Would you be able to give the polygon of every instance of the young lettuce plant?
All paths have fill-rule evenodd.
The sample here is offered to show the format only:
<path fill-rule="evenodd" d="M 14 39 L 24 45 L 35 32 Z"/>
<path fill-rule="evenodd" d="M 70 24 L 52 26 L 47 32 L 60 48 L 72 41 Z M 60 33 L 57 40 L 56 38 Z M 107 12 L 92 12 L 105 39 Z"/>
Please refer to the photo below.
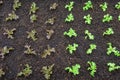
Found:
<path fill-rule="evenodd" d="M 82 18 L 85 19 L 85 23 L 87 24 L 91 24 L 92 20 L 92 18 L 90 14 L 87 15 Z"/>
<path fill-rule="evenodd" d="M 118 21 L 120 21 L 120 14 L 118 17 Z"/>
<path fill-rule="evenodd" d="M 9 13 L 7 19 L 6 17 L 6 21 L 10 21 L 19 19 L 19 16 L 14 13 L 16 12 L 12 11 L 12 13 Z"/>
<path fill-rule="evenodd" d="M 54 10 L 57 9 L 58 5 L 57 3 L 54 3 L 50 5 L 50 10 Z"/>
<path fill-rule="evenodd" d="M 120 69 L 120 66 L 118 66 L 114 63 L 109 62 L 108 64 L 107 62 L 107 66 L 110 68 L 108 69 L 109 71 L 110 72 Z"/>
<path fill-rule="evenodd" d="M 90 44 L 90 48 L 86 51 L 87 54 L 91 54 L 93 51 L 94 50 L 95 50 L 97 46 L 95 45 L 97 44 Z"/>
<path fill-rule="evenodd" d="M 72 37 L 77 37 L 77 34 L 75 30 L 71 28 L 70 28 L 68 32 L 65 31 L 64 34 L 65 35 L 71 38 Z"/>
<path fill-rule="evenodd" d="M 118 2 L 115 6 L 115 8 L 119 10 L 120 8 L 120 2 Z"/>
<path fill-rule="evenodd" d="M 37 21 L 37 15 L 36 14 L 32 14 L 30 17 L 30 22 L 32 23 L 36 21 Z"/>
<path fill-rule="evenodd" d="M 30 14 L 34 13 L 32 14 L 36 13 L 36 11 L 40 8 L 38 7 L 37 7 L 35 2 L 34 1 L 31 5 L 29 14 Z"/>
<path fill-rule="evenodd" d="M 65 70 L 70 71 L 68 72 L 73 73 L 73 75 L 78 75 L 79 73 L 79 69 L 82 67 L 78 64 L 76 64 L 71 67 L 66 67 Z"/>
<path fill-rule="evenodd" d="M 86 69 L 91 71 L 90 74 L 93 78 L 95 74 L 97 69 L 96 63 L 92 61 L 89 61 L 87 62 L 90 66 Z"/>
<path fill-rule="evenodd" d="M 90 0 L 88 1 L 84 4 L 83 11 L 90 10 L 88 9 L 93 8 L 93 5 L 91 1 Z"/>
<path fill-rule="evenodd" d="M 36 55 L 36 52 L 32 49 L 30 45 L 26 45 L 24 46 L 27 50 L 24 51 L 25 54 L 32 55 L 30 54 Z"/>
<path fill-rule="evenodd" d="M 65 5 L 65 8 L 69 11 L 71 11 L 73 9 L 74 3 L 72 0 L 69 4 Z"/>
<path fill-rule="evenodd" d="M 102 3 L 104 4 L 100 4 L 100 6 L 104 12 L 107 10 L 108 4 L 107 2 Z"/>
<path fill-rule="evenodd" d="M 21 2 L 18 1 L 20 0 L 14 0 L 13 8 L 16 12 L 16 8 L 17 9 L 21 6 Z"/>
<path fill-rule="evenodd" d="M 47 24 L 53 25 L 55 22 L 56 17 L 51 17 L 53 18 L 50 18 L 44 23 Z"/>
<path fill-rule="evenodd" d="M 106 14 L 106 16 L 105 14 L 102 20 L 102 22 L 111 22 L 109 21 L 113 20 L 113 18 L 110 14 Z"/>
<path fill-rule="evenodd" d="M 68 50 L 70 54 L 73 54 L 73 51 L 76 51 L 76 49 L 78 46 L 79 45 L 75 43 L 72 45 L 69 44 L 66 48 L 66 50 Z"/>
<path fill-rule="evenodd" d="M 85 36 L 86 34 L 85 39 L 89 38 L 87 39 L 91 40 L 94 40 L 94 35 L 93 35 L 87 30 L 85 30 Z"/>
<path fill-rule="evenodd" d="M 111 35 L 115 33 L 114 32 L 112 28 L 108 28 L 104 33 L 103 31 L 103 36 L 107 35 Z"/>
<path fill-rule="evenodd" d="M 5 75 L 5 73 L 1 67 L 0 70 L 0 78 Z"/>
<path fill-rule="evenodd" d="M 37 39 L 35 36 L 37 32 L 35 31 L 37 30 L 31 30 L 31 32 L 27 32 L 28 34 L 27 38 L 30 38 L 34 41 L 38 40 Z"/>
<path fill-rule="evenodd" d="M 71 12 L 68 16 L 67 14 L 67 18 L 66 16 L 65 22 L 70 22 L 74 21 L 74 17 L 72 13 Z"/>
<path fill-rule="evenodd" d="M 47 34 L 46 38 L 49 39 L 51 38 L 54 33 L 54 30 L 50 29 L 51 30 L 46 30 Z"/>

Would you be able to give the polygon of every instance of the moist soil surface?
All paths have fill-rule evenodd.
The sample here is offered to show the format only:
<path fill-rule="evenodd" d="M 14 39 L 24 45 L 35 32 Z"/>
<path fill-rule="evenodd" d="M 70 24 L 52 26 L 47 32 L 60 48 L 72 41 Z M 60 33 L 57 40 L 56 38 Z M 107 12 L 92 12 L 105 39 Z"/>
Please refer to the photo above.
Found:
<path fill-rule="evenodd" d="M 107 63 L 109 62 L 113 62 L 117 64 L 118 65 L 120 65 L 120 57 L 117 57 L 112 54 L 109 57 L 106 53 L 107 45 L 108 42 L 111 42 L 119 51 L 120 49 L 120 23 L 117 18 L 120 12 L 120 10 L 115 10 L 114 5 L 120 0 L 92 0 L 94 8 L 87 11 L 83 11 L 82 8 L 86 0 L 74 0 L 75 2 L 74 8 L 73 8 L 72 12 L 75 18 L 74 22 L 68 23 L 63 22 L 69 13 L 64 7 L 65 5 L 69 3 L 69 0 L 21 0 L 19 1 L 23 4 L 20 8 L 15 11 L 16 13 L 19 17 L 19 19 L 14 21 L 5 21 L 5 19 L 8 15 L 8 14 L 12 12 L 13 8 L 12 9 L 13 1 L 14 0 L 4 0 L 2 5 L 0 5 L 0 48 L 5 47 L 3 46 L 14 47 L 14 51 L 11 51 L 10 54 L 6 55 L 4 59 L 0 59 L 0 67 L 1 69 L 2 67 L 6 74 L 0 78 L 0 80 L 45 80 L 44 75 L 39 71 L 41 70 L 43 66 L 47 66 L 53 64 L 55 64 L 53 71 L 53 73 L 50 80 L 120 80 L 120 70 L 116 70 L 112 72 L 109 72 L 108 69 Z M 30 21 L 29 17 L 30 17 L 29 13 L 30 7 L 32 2 L 36 2 L 36 3 L 39 8 L 39 10 L 35 13 L 38 17 L 36 22 L 32 23 Z M 29 64 L 32 68 L 33 72 L 30 76 L 26 77 L 18 77 L 16 76 L 18 72 L 19 72 L 23 69 L 25 64 Z M 64 70 L 66 66 L 67 67 L 75 64 L 79 64 L 81 65 L 80 74 L 75 76 L 72 74 Z M 87 61 L 92 61 L 96 62 L 97 66 L 97 72 L 95 73 L 95 77 L 91 77 L 89 73 L 90 71 L 87 70 L 88 66 Z M 51 55 L 46 58 L 41 58 L 40 54 L 41 55 L 43 51 L 47 48 L 47 45 L 51 45 L 50 46 L 55 48 L 56 52 L 51 54 Z M 15 34 L 13 35 L 15 39 L 8 39 L 7 36 L 3 35 L 4 31 L 4 27 L 5 28 L 9 29 L 16 28 Z M 79 46 L 75 52 L 71 56 L 69 53 L 66 49 L 67 45 L 73 43 L 77 43 L 80 45 Z M 70 27 L 76 30 L 78 36 L 74 38 L 70 38 L 63 35 L 64 31 L 68 31 Z M 27 39 L 27 35 L 26 31 L 32 31 L 30 30 L 34 29 L 37 31 L 37 35 L 36 35 L 38 39 L 35 42 L 30 39 Z M 25 48 L 23 47 L 27 44 L 32 46 L 31 47 L 35 50 L 37 54 L 36 56 L 32 55 L 28 55 L 24 54 Z M 88 55 L 87 56 L 86 51 L 91 43 L 95 43 L 97 45 L 97 49 L 93 51 L 92 55 Z M 113 20 L 111 22 L 107 23 L 102 23 L 102 19 L 105 14 L 106 14 L 108 13 L 113 16 Z M 91 14 L 92 18 L 93 16 L 92 24 L 90 25 L 85 24 L 83 17 L 83 16 L 89 14 Z M 91 41 L 92 40 L 85 39 L 85 35 L 84 32 L 87 28 L 95 37 L 95 39 Z M 104 36 L 102 35 L 105 30 L 110 27 L 112 27 L 115 33 L 114 35 L 108 36 Z M 46 37 L 46 30 L 47 30 L 52 28 L 55 32 L 52 36 L 50 40 L 49 41 Z M 108 3 L 108 7 L 107 11 L 103 12 L 99 6 L 102 3 L 106 1 Z M 45 21 L 52 17 L 56 17 L 55 23 L 53 25 L 45 24 Z M 54 3 L 54 2 L 58 3 L 58 6 L 56 10 L 49 10 L 50 5 Z"/>

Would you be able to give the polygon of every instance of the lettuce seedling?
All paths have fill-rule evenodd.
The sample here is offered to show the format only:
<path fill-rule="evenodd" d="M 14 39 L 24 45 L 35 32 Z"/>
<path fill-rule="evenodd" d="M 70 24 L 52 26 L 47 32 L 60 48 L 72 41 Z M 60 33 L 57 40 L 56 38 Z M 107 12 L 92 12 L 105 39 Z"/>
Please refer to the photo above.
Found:
<path fill-rule="evenodd" d="M 77 34 L 75 30 L 71 28 L 70 28 L 68 32 L 65 31 L 64 34 L 65 35 L 71 38 L 72 37 L 77 37 Z"/>
<path fill-rule="evenodd" d="M 69 50 L 69 53 L 72 54 L 74 53 L 72 52 L 77 50 L 76 49 L 78 46 L 79 45 L 75 43 L 72 45 L 69 44 L 66 49 L 67 50 Z"/>
<path fill-rule="evenodd" d="M 37 19 L 37 15 L 34 14 L 30 16 L 30 22 L 32 23 L 36 21 Z"/>
<path fill-rule="evenodd" d="M 120 9 L 120 2 L 118 2 L 115 6 L 116 9 Z"/>
<path fill-rule="evenodd" d="M 53 18 L 49 18 L 45 23 L 45 24 L 49 24 L 53 25 L 55 22 L 56 17 L 51 17 Z"/>
<path fill-rule="evenodd" d="M 85 23 L 87 24 L 91 24 L 91 22 L 92 18 L 90 14 L 87 15 L 82 18 L 85 19 Z"/>
<path fill-rule="evenodd" d="M 53 70 L 54 64 L 53 64 L 49 66 L 43 66 L 41 71 L 44 75 L 44 77 L 48 80 L 50 79 L 51 75 L 53 72 Z"/>
<path fill-rule="evenodd" d="M 57 3 L 54 3 L 50 5 L 50 10 L 54 10 L 57 9 L 58 5 Z"/>
<path fill-rule="evenodd" d="M 85 36 L 86 34 L 85 39 L 89 38 L 87 39 L 91 40 L 94 40 L 94 35 L 93 35 L 87 30 L 85 30 Z"/>
<path fill-rule="evenodd" d="M 112 28 L 108 28 L 104 33 L 103 31 L 103 36 L 107 35 L 111 35 L 115 33 L 114 32 Z"/>
<path fill-rule="evenodd" d="M 36 52 L 32 49 L 30 45 L 26 45 L 24 46 L 27 50 L 24 51 L 25 54 L 29 54 L 32 55 L 30 54 L 36 55 Z"/>
<path fill-rule="evenodd" d="M 16 8 L 17 9 L 21 6 L 21 2 L 18 1 L 20 0 L 14 0 L 13 8 L 16 12 Z"/>
<path fill-rule="evenodd" d="M 71 11 L 73 9 L 74 3 L 72 0 L 69 4 L 65 5 L 65 8 L 69 11 Z"/>
<path fill-rule="evenodd" d="M 49 39 L 50 39 L 53 34 L 54 34 L 54 30 L 50 29 L 52 30 L 46 30 L 47 32 L 47 34 L 46 38 Z"/>
<path fill-rule="evenodd" d="M 28 65 L 30 64 L 25 64 L 25 69 L 24 69 L 16 75 L 19 76 L 17 77 L 24 75 L 22 76 L 28 77 L 31 73 L 32 75 L 32 68 L 31 70 L 32 67 Z"/>
<path fill-rule="evenodd" d="M 104 12 L 107 10 L 108 4 L 107 2 L 102 3 L 104 4 L 100 4 L 100 6 Z"/>
<path fill-rule="evenodd" d="M 73 73 L 73 75 L 78 75 L 79 73 L 79 69 L 82 67 L 78 64 L 75 65 L 71 66 L 73 67 L 66 67 L 65 70 L 70 71 L 68 72 Z"/>
<path fill-rule="evenodd" d="M 91 66 L 86 69 L 91 71 L 90 74 L 93 78 L 95 74 L 97 69 L 96 63 L 92 61 L 88 61 L 87 63 Z"/>
<path fill-rule="evenodd" d="M 83 11 L 85 11 L 91 8 L 93 8 L 93 5 L 91 1 L 90 0 L 88 1 L 84 4 Z"/>
<path fill-rule="evenodd" d="M 68 16 L 67 14 L 67 18 L 66 16 L 65 22 L 70 22 L 74 21 L 74 17 L 72 13 L 71 12 Z"/>
<path fill-rule="evenodd" d="M 110 14 L 106 14 L 106 16 L 105 14 L 102 20 L 102 22 L 111 22 L 109 21 L 113 20 L 113 18 Z"/>
<path fill-rule="evenodd" d="M 118 21 L 120 21 L 120 14 L 118 17 Z"/>
<path fill-rule="evenodd" d="M 110 68 L 108 69 L 109 71 L 110 72 L 120 69 L 120 66 L 118 66 L 114 63 L 109 62 L 108 64 L 107 62 L 107 66 Z"/>
<path fill-rule="evenodd" d="M 6 17 L 6 21 L 10 21 L 19 19 L 19 16 L 14 13 L 16 12 L 12 11 L 12 13 L 9 13 L 7 19 Z"/>
<path fill-rule="evenodd" d="M 86 51 L 87 54 L 91 54 L 93 50 L 97 49 L 96 48 L 96 44 L 90 44 L 90 48 Z"/>
<path fill-rule="evenodd" d="M 34 13 L 32 14 L 36 13 L 36 11 L 40 8 L 38 7 L 37 7 L 35 2 L 34 1 L 31 5 L 29 14 L 30 14 Z"/>
<path fill-rule="evenodd" d="M 31 30 L 31 32 L 27 32 L 28 34 L 27 38 L 30 38 L 34 41 L 38 40 L 37 39 L 35 36 L 37 32 L 35 31 L 37 30 Z"/>
<path fill-rule="evenodd" d="M 1 67 L 0 70 L 0 78 L 5 75 L 5 73 Z"/>

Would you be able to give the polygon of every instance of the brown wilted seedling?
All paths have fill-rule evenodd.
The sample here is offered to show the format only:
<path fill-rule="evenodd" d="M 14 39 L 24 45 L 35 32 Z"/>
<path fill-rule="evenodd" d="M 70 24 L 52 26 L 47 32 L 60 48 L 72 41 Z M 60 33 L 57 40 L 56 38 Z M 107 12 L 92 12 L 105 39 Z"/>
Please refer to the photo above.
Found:
<path fill-rule="evenodd" d="M 53 25 L 55 22 L 56 17 L 53 17 L 49 19 L 45 22 L 45 24 L 49 24 Z"/>
<path fill-rule="evenodd" d="M 46 30 L 47 32 L 47 34 L 46 38 L 49 39 L 50 39 L 53 34 L 54 34 L 54 30 L 50 29 L 52 30 Z"/>
<path fill-rule="evenodd" d="M 58 5 L 57 3 L 54 3 L 50 5 L 50 10 L 54 10 L 57 9 Z"/>
<path fill-rule="evenodd" d="M 30 45 L 25 45 L 24 47 L 27 49 L 23 52 L 26 54 L 30 54 L 31 56 L 31 54 L 36 55 L 36 52 L 32 49 Z"/>
<path fill-rule="evenodd" d="M 16 14 L 13 10 L 12 13 L 9 13 L 7 19 L 6 17 L 6 21 L 10 21 L 19 19 L 19 16 L 17 15 Z"/>
<path fill-rule="evenodd" d="M 5 76 L 5 73 L 1 67 L 0 70 L 0 76 L 1 78 L 4 74 Z"/>
<path fill-rule="evenodd" d="M 28 34 L 27 38 L 31 38 L 34 42 L 35 41 L 37 40 L 36 36 L 35 36 L 37 32 L 35 31 L 37 30 L 32 30 L 29 32 L 27 32 Z"/>

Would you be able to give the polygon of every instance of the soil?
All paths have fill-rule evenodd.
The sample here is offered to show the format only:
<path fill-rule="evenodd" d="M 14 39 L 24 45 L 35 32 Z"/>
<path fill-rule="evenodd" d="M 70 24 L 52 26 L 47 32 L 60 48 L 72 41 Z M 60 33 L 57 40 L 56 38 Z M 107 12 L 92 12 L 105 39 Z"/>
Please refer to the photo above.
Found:
<path fill-rule="evenodd" d="M 22 1 L 22 5 L 18 10 L 17 8 L 16 14 L 20 16 L 19 20 L 6 22 L 5 19 L 10 12 L 11 14 L 12 10 L 13 0 L 4 0 L 2 5 L 0 5 L 0 48 L 6 46 L 10 47 L 11 46 L 15 48 L 16 49 L 5 56 L 5 59 L 1 59 L 0 61 L 0 67 L 3 68 L 6 73 L 3 77 L 0 78 L 0 80 L 45 80 L 44 75 L 39 71 L 41 70 L 43 66 L 47 66 L 52 64 L 54 63 L 55 65 L 53 70 L 53 74 L 51 76 L 51 80 L 120 80 L 120 70 L 117 70 L 110 73 L 106 64 L 109 62 L 113 62 L 117 64 L 118 65 L 120 65 L 120 57 L 116 57 L 113 55 L 107 56 L 106 51 L 107 47 L 106 43 L 111 42 L 119 51 L 120 49 L 120 23 L 117 19 L 118 16 L 120 12 L 120 10 L 115 10 L 114 5 L 120 0 L 92 0 L 94 7 L 93 9 L 87 11 L 83 11 L 82 8 L 86 0 L 74 0 L 75 2 L 74 8 L 73 8 L 72 12 L 75 18 L 74 22 L 69 23 L 65 23 L 64 20 L 69 13 L 64 7 L 68 2 L 69 4 L 69 0 L 20 0 L 21 3 Z M 30 6 L 32 2 L 36 2 L 39 9 L 36 14 L 38 15 L 37 21 L 33 23 L 30 23 L 29 14 Z M 16 77 L 17 73 L 21 71 L 24 67 L 25 64 L 28 64 L 32 66 L 33 74 L 28 77 Z M 70 66 L 76 64 L 77 63 L 81 65 L 80 74 L 76 76 L 73 76 L 73 74 L 69 73 L 63 69 L 68 66 Z M 89 72 L 87 69 L 88 66 L 87 61 L 92 61 L 96 62 L 97 66 L 97 71 L 94 78 L 90 76 Z M 55 48 L 56 49 L 56 53 L 51 54 L 51 55 L 44 59 L 40 56 L 43 51 L 47 48 L 47 45 L 51 45 L 50 46 Z M 13 29 L 11 28 L 16 28 L 16 31 L 14 35 L 15 39 L 12 40 L 3 35 L 4 31 L 4 28 Z M 78 37 L 74 38 L 69 38 L 63 35 L 64 31 L 66 31 L 71 27 L 76 30 L 77 34 L 78 32 Z M 31 55 L 25 55 L 24 52 L 25 48 L 23 46 L 27 44 L 31 45 L 33 49 L 37 52 L 37 56 Z M 38 40 L 34 42 L 30 39 L 27 39 L 27 35 L 26 31 L 30 31 L 34 28 L 37 32 L 37 36 Z M 79 45 L 78 49 L 75 51 L 73 55 L 70 55 L 66 48 L 67 44 L 78 43 Z M 90 55 L 86 55 L 86 51 L 89 47 L 90 42 L 91 43 L 95 43 L 97 45 L 97 49 Z M 92 14 L 90 15 L 94 18 L 91 25 L 87 25 L 84 23 L 83 16 L 88 14 Z M 108 27 L 112 27 L 114 29 L 115 33 L 114 35 L 108 36 L 103 37 L 102 34 Z M 89 40 L 85 40 L 85 36 L 84 32 L 87 28 L 95 37 L 95 40 L 91 41 Z M 105 14 L 106 14 L 108 13 L 113 16 L 113 20 L 111 22 L 107 23 L 102 23 L 102 19 Z M 108 8 L 106 12 L 104 12 L 100 9 L 99 5 L 105 1 L 109 3 Z M 53 29 L 55 32 L 49 41 L 46 37 L 46 30 L 49 29 Z M 52 17 L 56 17 L 55 24 L 53 25 L 45 24 L 45 21 Z M 49 6 L 55 2 L 59 4 L 57 5 L 59 5 L 57 9 L 52 11 L 49 10 Z"/>

